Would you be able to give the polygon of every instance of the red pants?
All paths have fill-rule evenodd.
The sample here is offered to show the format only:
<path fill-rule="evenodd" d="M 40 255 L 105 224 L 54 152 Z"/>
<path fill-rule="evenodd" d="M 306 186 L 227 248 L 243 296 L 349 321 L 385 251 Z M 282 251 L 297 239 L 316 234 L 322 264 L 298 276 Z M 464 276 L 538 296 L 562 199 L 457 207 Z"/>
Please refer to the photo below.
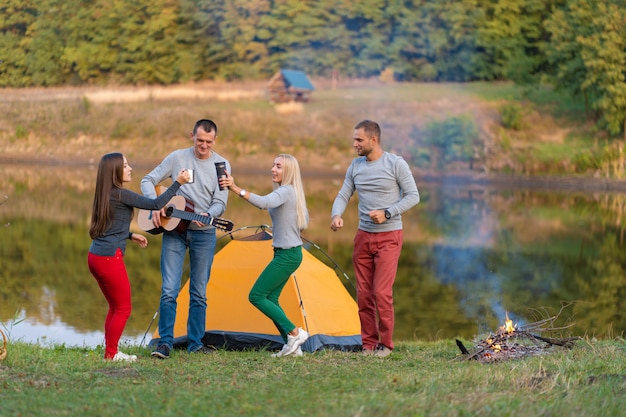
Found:
<path fill-rule="evenodd" d="M 393 339 L 394 322 L 393 285 L 395 280 L 403 239 L 403 230 L 377 233 L 372 233 L 358 230 L 354 240 L 353 264 L 356 276 L 357 292 L 357 301 L 361 326 L 362 345 L 364 349 L 375 349 L 377 345 L 384 345 L 390 349 L 394 348 Z"/>
<path fill-rule="evenodd" d="M 129 281 L 121 250 L 119 248 L 114 256 L 100 256 L 88 253 L 88 264 L 90 271 L 98 283 L 102 292 L 109 304 L 109 309 L 106 317 L 104 330 L 105 338 L 105 359 L 112 359 L 118 351 L 118 344 L 125 327 L 127 321 L 131 313 L 131 290 Z"/>

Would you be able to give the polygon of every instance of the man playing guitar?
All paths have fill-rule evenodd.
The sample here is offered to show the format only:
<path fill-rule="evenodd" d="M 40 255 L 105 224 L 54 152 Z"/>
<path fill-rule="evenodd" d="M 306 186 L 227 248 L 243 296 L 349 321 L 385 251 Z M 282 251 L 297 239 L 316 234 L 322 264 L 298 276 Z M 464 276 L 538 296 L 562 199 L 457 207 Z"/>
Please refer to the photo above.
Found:
<path fill-rule="evenodd" d="M 216 243 L 216 230 L 213 224 L 194 218 L 185 230 L 181 231 L 165 229 L 163 233 L 161 260 L 162 286 L 158 330 L 160 339 L 156 348 L 152 353 L 153 357 L 164 359 L 169 357 L 173 345 L 176 314 L 176 301 L 181 285 L 184 261 L 188 249 L 190 261 L 190 295 L 187 340 L 187 349 L 189 353 L 197 352 L 208 353 L 213 351 L 201 343 L 205 330 L 207 301 L 206 296 L 206 287 L 209 279 Z M 230 165 L 228 161 L 213 150 L 217 137 L 217 125 L 212 121 L 207 119 L 197 120 L 190 135 L 193 142 L 193 147 L 173 151 L 160 164 L 144 177 L 141 183 L 141 189 L 144 195 L 154 198 L 158 192 L 154 188 L 166 179 L 171 177 L 183 167 L 194 171 L 194 181 L 180 188 L 178 194 L 188 201 L 193 202 L 194 213 L 213 218 L 221 216 L 227 207 L 228 189 L 220 190 L 215 165 L 219 162 L 224 163 L 230 173 Z M 159 229 L 165 225 L 166 208 L 160 211 L 153 211 L 150 218 L 154 228 Z"/>

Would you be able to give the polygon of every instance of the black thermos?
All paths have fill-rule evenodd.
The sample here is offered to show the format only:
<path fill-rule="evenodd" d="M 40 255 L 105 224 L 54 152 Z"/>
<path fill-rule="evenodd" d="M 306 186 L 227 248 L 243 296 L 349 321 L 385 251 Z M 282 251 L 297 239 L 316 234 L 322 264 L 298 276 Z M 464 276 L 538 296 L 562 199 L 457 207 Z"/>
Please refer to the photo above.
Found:
<path fill-rule="evenodd" d="M 225 173 L 226 166 L 225 162 L 217 162 L 215 163 L 217 175 L 218 180 L 223 177 L 226 177 L 226 171 Z M 226 189 L 220 186 L 220 190 L 224 190 Z"/>

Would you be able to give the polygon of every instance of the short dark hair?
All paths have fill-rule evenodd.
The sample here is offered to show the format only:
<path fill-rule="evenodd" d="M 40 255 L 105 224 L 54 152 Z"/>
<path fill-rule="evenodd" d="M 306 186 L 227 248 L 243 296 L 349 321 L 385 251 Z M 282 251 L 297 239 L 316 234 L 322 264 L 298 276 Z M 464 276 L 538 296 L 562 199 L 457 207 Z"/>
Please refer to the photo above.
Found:
<path fill-rule="evenodd" d="M 215 132 L 216 137 L 218 132 L 217 125 L 212 120 L 206 119 L 201 119 L 196 122 L 193 129 L 193 133 L 194 137 L 197 133 L 197 130 L 201 127 L 206 133 Z"/>
<path fill-rule="evenodd" d="M 376 136 L 380 144 L 381 136 L 381 130 L 379 124 L 374 121 L 368 120 L 363 120 L 356 125 L 354 130 L 363 129 L 365 134 L 369 138 Z"/>

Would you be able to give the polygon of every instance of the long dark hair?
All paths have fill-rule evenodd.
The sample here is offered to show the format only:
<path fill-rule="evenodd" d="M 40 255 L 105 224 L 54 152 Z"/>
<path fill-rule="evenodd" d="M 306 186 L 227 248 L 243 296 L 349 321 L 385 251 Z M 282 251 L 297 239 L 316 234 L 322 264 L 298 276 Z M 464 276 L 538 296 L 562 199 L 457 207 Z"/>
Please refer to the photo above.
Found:
<path fill-rule="evenodd" d="M 93 240 L 103 235 L 110 225 L 111 221 L 111 206 L 110 201 L 112 189 L 121 189 L 123 186 L 124 158 L 121 153 L 110 153 L 103 156 L 99 163 L 92 209 L 91 221 L 89 231 L 90 236 Z"/>

